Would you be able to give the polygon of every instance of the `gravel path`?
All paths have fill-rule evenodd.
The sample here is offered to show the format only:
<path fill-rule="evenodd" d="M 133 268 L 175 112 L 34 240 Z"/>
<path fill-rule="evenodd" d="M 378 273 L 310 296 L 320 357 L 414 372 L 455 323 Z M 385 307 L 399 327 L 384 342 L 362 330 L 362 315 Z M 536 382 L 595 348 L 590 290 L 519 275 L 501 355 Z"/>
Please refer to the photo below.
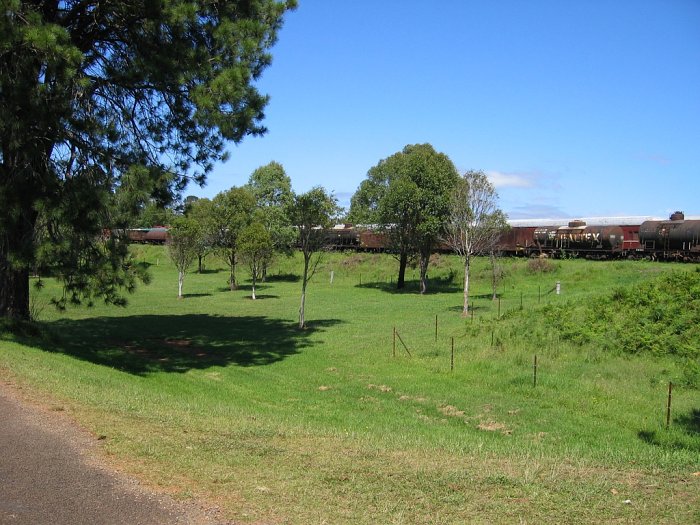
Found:
<path fill-rule="evenodd" d="M 71 424 L 66 417 L 22 401 L 14 388 L 0 380 L 0 524 L 17 525 L 82 525 L 134 525 L 170 525 L 174 524 L 205 525 L 223 524 L 217 517 L 214 510 L 178 503 L 166 496 L 151 492 L 132 479 L 111 471 L 99 463 L 98 450 L 95 438 Z"/>

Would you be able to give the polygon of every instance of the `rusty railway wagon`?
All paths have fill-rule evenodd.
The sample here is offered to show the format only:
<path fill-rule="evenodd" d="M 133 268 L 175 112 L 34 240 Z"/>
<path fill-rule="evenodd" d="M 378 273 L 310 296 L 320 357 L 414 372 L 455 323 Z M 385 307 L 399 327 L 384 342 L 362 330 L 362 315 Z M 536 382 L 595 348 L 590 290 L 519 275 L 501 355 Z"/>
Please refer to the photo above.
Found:
<path fill-rule="evenodd" d="M 159 226 L 151 228 L 135 228 L 126 230 L 126 235 L 130 243 L 149 244 L 164 244 L 168 239 L 168 228 L 164 226 Z"/>
<path fill-rule="evenodd" d="M 582 220 L 571 221 L 564 225 L 551 221 L 547 224 L 525 224 L 521 221 L 514 221 L 510 229 L 502 234 L 497 244 L 497 250 L 506 255 L 533 257 L 539 256 L 560 257 L 582 257 L 591 259 L 642 258 L 695 262 L 700 262 L 700 220 L 686 220 L 682 212 L 675 212 L 666 220 L 653 220 L 604 218 L 592 219 L 598 224 L 588 224 Z M 342 250 L 380 252 L 387 250 L 387 234 L 376 227 L 341 224 L 325 231 L 327 244 L 331 249 Z M 126 230 L 131 242 L 159 244 L 166 243 L 168 236 L 167 227 Z M 444 243 L 438 243 L 434 251 L 449 252 L 451 247 Z"/>
<path fill-rule="evenodd" d="M 676 212 L 666 221 L 645 221 L 640 225 L 639 234 L 639 242 L 644 253 L 658 259 L 700 262 L 700 220 L 685 220 L 683 212 Z"/>

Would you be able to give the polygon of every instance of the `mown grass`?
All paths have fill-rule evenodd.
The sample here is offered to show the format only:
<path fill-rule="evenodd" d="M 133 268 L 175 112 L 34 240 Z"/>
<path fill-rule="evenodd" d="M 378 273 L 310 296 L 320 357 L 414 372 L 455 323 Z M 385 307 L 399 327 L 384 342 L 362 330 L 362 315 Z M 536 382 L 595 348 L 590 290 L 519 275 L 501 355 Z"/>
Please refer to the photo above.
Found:
<path fill-rule="evenodd" d="M 498 289 L 500 301 L 492 301 L 488 263 L 479 259 L 473 273 L 474 317 L 462 318 L 459 261 L 446 255 L 434 258 L 429 295 L 420 296 L 412 269 L 406 292 L 393 290 L 395 263 L 388 255 L 334 254 L 328 256 L 308 289 L 306 330 L 297 330 L 300 260 L 278 260 L 252 302 L 249 288 L 228 292 L 225 270 L 213 259 L 204 274 L 187 274 L 184 300 L 177 301 L 177 275 L 160 248 L 136 247 L 136 258 L 149 265 L 154 281 L 134 294 L 127 309 L 101 306 L 58 313 L 48 307 L 41 310 L 39 324 L 44 337 L 6 335 L 0 342 L 0 369 L 50 404 L 68 412 L 100 438 L 108 455 L 122 468 L 182 497 L 199 496 L 218 503 L 237 521 L 248 523 L 400 523 L 589 522 L 692 523 L 700 520 L 700 393 L 687 372 L 688 361 L 671 355 L 627 352 L 600 344 L 601 326 L 587 326 L 588 306 L 668 273 L 694 271 L 694 267 L 644 262 L 556 261 L 551 272 L 533 273 L 525 260 L 504 260 L 505 279 Z M 581 319 L 581 329 L 597 335 L 583 342 L 570 337 L 575 320 L 561 329 L 555 310 Z M 664 426 L 669 380 L 675 382 L 671 428 Z M 46 304 L 56 286 L 48 280 L 45 289 L 34 294 L 34 304 Z M 641 329 L 632 314 L 614 321 L 627 324 L 630 331 Z M 410 357 L 398 340 L 393 357 L 394 327 L 410 351 Z M 537 386 L 533 386 L 533 356 L 538 355 Z M 562 295 L 553 292 L 556 280 L 561 282 Z M 454 371 L 450 353 L 454 338 Z"/>

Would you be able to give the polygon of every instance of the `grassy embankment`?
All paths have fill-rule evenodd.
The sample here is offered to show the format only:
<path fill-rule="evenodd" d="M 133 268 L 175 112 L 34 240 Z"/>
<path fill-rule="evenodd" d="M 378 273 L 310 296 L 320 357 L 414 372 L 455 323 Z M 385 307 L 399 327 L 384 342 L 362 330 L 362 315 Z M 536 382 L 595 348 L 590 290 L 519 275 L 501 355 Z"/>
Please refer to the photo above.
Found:
<path fill-rule="evenodd" d="M 149 263 L 154 282 L 139 289 L 126 309 L 102 306 L 58 313 L 45 304 L 59 289 L 51 282 L 34 296 L 44 338 L 30 339 L 6 335 L 0 341 L 0 370 L 57 410 L 65 411 L 103 440 L 105 452 L 121 468 L 182 497 L 197 496 L 219 503 L 236 521 L 256 523 L 357 523 L 580 522 L 622 521 L 691 523 L 700 521 L 700 409 L 697 329 L 700 292 L 695 267 L 641 262 L 554 261 L 554 272 L 532 272 L 524 260 L 505 260 L 506 279 L 499 287 L 500 303 L 492 301 L 486 261 L 478 261 L 473 276 L 474 318 L 462 319 L 459 260 L 440 256 L 431 269 L 432 293 L 418 296 L 415 280 L 402 294 L 393 290 L 394 260 L 380 255 L 332 254 L 311 282 L 307 303 L 308 330 L 297 330 L 299 260 L 282 260 L 273 265 L 271 279 L 258 290 L 259 300 L 249 300 L 249 285 L 235 292 L 227 291 L 226 273 L 213 259 L 206 274 L 187 274 L 184 300 L 176 300 L 177 275 L 161 248 L 136 247 L 138 259 Z M 668 381 L 675 382 L 671 427 L 664 426 Z M 674 295 L 661 276 L 673 272 L 687 295 Z M 392 334 L 394 326 L 412 354 L 410 358 L 399 341 L 392 357 Z M 533 386 L 533 359 L 538 358 L 537 386 Z M 455 349 L 454 371 L 449 369 L 452 337 Z M 562 282 L 562 296 L 551 292 L 557 279 Z"/>

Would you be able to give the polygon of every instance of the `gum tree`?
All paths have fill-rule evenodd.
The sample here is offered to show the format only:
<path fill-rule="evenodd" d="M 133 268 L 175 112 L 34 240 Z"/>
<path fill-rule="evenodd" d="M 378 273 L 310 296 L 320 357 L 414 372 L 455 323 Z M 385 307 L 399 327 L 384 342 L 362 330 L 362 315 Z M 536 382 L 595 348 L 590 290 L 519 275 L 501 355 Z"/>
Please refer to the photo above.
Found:
<path fill-rule="evenodd" d="M 500 233 L 507 228 L 506 217 L 498 207 L 498 196 L 494 187 L 482 171 L 468 171 L 460 179 L 455 187 L 452 195 L 446 239 L 455 251 L 462 257 L 464 265 L 463 307 L 462 316 L 468 315 L 469 307 L 469 283 L 471 260 L 474 255 L 481 253 L 492 253 L 498 241 Z"/>
<path fill-rule="evenodd" d="M 271 236 L 275 251 L 291 255 L 295 237 L 295 233 L 290 224 L 287 210 L 293 198 L 293 193 L 291 187 L 291 180 L 280 163 L 273 161 L 266 165 L 259 167 L 251 174 L 247 186 L 255 197 L 257 210 L 256 214 L 257 220 L 263 224 Z M 263 265 L 261 272 L 261 280 L 265 280 L 270 257 Z"/>
<path fill-rule="evenodd" d="M 186 217 L 177 217 L 172 222 L 169 231 L 169 237 L 167 241 L 167 247 L 168 253 L 175 266 L 178 271 L 178 299 L 182 299 L 183 295 L 182 291 L 185 277 L 187 271 L 194 261 L 197 256 L 198 243 L 201 236 L 201 230 L 197 223 Z"/>
<path fill-rule="evenodd" d="M 271 258 L 274 250 L 274 246 L 272 238 L 269 232 L 263 224 L 259 222 L 253 222 L 242 230 L 240 235 L 239 244 L 240 257 L 247 265 L 250 272 L 252 283 L 252 288 L 251 299 L 256 300 L 256 287 L 257 281 L 261 279 L 264 269 Z"/>
<path fill-rule="evenodd" d="M 234 187 L 227 191 L 217 194 L 212 201 L 213 228 L 215 237 L 214 245 L 229 266 L 229 285 L 231 290 L 237 289 L 235 272 L 238 259 L 238 244 L 241 231 L 252 222 L 255 209 L 255 200 L 250 191 L 244 187 Z"/>
<path fill-rule="evenodd" d="M 26 319 L 29 315 L 29 269 L 39 267 L 62 279 L 66 298 L 73 302 L 100 297 L 109 302 L 123 302 L 119 290 L 133 288 L 134 270 L 122 241 L 112 234 L 106 242 L 103 231 L 120 225 L 115 222 L 114 200 L 136 207 L 147 197 L 178 194 L 190 179 L 202 184 L 213 163 L 224 158 L 226 141 L 240 142 L 245 136 L 265 133 L 261 123 L 267 99 L 254 85 L 271 61 L 270 52 L 285 13 L 295 1 L 255 0 L 208 2 L 179 0 L 102 2 L 95 0 L 0 0 L 0 318 Z M 139 199 L 114 198 L 119 192 L 140 193 Z"/>
<path fill-rule="evenodd" d="M 336 199 L 323 188 L 315 187 L 309 191 L 300 195 L 295 195 L 288 208 L 288 215 L 298 234 L 298 243 L 304 259 L 304 265 L 302 279 L 302 289 L 299 313 L 299 328 L 303 329 L 305 325 L 305 303 L 307 286 L 309 281 L 313 276 L 320 260 L 320 253 L 327 243 L 327 237 L 323 229 L 330 227 L 339 210 Z"/>
<path fill-rule="evenodd" d="M 351 202 L 350 220 L 381 225 L 389 240 L 389 248 L 399 259 L 399 271 L 396 288 L 403 288 L 405 283 L 405 272 L 409 257 L 418 256 L 420 265 L 420 292 L 427 292 L 427 273 L 430 256 L 436 245 L 444 234 L 444 227 L 449 214 L 450 194 L 459 177 L 453 164 L 447 155 L 438 152 L 428 143 L 407 146 L 401 151 L 381 161 L 368 172 L 367 179 L 362 182 Z"/>
<path fill-rule="evenodd" d="M 190 202 L 185 209 L 186 216 L 198 224 L 200 233 L 197 244 L 198 273 L 202 273 L 205 259 L 208 254 L 213 250 L 217 237 L 213 203 L 210 199 L 202 198 Z"/>

